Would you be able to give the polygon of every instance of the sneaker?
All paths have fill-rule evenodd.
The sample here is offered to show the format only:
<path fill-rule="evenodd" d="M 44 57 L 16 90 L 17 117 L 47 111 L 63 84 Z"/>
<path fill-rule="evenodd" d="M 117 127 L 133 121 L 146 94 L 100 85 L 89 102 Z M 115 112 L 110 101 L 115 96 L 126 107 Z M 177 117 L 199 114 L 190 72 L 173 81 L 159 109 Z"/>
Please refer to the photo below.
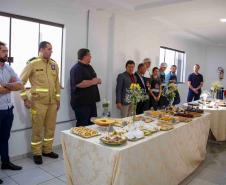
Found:
<path fill-rule="evenodd" d="M 20 170 L 23 168 L 20 166 L 14 165 L 13 163 L 9 162 L 5 163 L 2 163 L 1 169 L 6 170 L 6 169 L 9 170 Z"/>
<path fill-rule="evenodd" d="M 51 158 L 56 159 L 60 156 L 59 155 L 53 152 L 49 152 L 51 153 L 42 153 L 43 156 Z"/>
<path fill-rule="evenodd" d="M 42 156 L 40 155 L 34 155 L 33 158 L 34 163 L 38 165 L 41 165 L 43 163 L 42 158 Z"/>

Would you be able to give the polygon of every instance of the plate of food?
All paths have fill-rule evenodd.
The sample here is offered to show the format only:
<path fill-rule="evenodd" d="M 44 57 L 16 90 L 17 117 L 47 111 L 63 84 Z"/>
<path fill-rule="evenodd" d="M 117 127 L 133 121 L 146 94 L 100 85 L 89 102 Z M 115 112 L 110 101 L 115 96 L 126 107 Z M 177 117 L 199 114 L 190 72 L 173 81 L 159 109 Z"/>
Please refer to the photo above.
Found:
<path fill-rule="evenodd" d="M 175 127 L 172 125 L 164 125 L 164 124 L 160 126 L 160 130 L 163 131 L 167 131 L 173 129 Z"/>
<path fill-rule="evenodd" d="M 141 130 L 143 131 L 145 135 L 149 135 L 151 134 L 159 131 L 158 127 L 155 125 L 150 125 L 152 124 L 148 125 L 150 124 L 146 125 L 148 124 L 141 126 L 140 129 Z M 149 133 L 150 131 L 150 134 Z"/>
<path fill-rule="evenodd" d="M 222 107 L 226 107 L 226 103 L 225 102 L 223 103 L 219 103 L 218 106 Z"/>
<path fill-rule="evenodd" d="M 85 127 L 73 127 L 72 129 L 71 127 L 71 132 L 74 134 L 84 138 L 89 138 L 97 136 L 101 135 L 100 134 L 97 130 Z"/>
<path fill-rule="evenodd" d="M 163 112 L 159 111 L 154 111 L 150 110 L 148 111 L 144 111 L 144 115 L 146 116 L 150 116 L 154 118 L 162 117 L 164 114 Z"/>
<path fill-rule="evenodd" d="M 198 117 L 202 116 L 202 113 L 194 112 L 190 112 L 188 113 L 194 116 L 194 117 Z"/>
<path fill-rule="evenodd" d="M 204 113 L 204 110 L 199 108 L 200 107 L 186 106 L 188 107 L 184 110 L 190 112 Z"/>
<path fill-rule="evenodd" d="M 107 145 L 111 145 L 115 146 L 125 144 L 127 142 L 127 138 L 122 132 L 114 131 L 113 132 L 102 137 L 100 139 L 101 142 Z"/>
<path fill-rule="evenodd" d="M 136 141 L 144 138 L 144 136 L 145 136 L 143 131 L 139 130 L 132 130 L 134 131 L 130 131 L 127 133 L 127 137 L 129 141 Z"/>
<path fill-rule="evenodd" d="M 182 117 L 183 116 L 178 116 L 177 119 L 179 122 L 183 122 L 187 123 L 192 121 L 192 118 Z"/>
<path fill-rule="evenodd" d="M 153 119 L 149 117 L 145 117 L 144 120 L 145 123 L 150 123 L 154 120 Z"/>
<path fill-rule="evenodd" d="M 106 126 L 113 125 L 116 121 L 114 119 L 110 118 L 92 118 L 92 120 L 91 121 L 97 125 L 102 126 Z"/>
<path fill-rule="evenodd" d="M 141 121 L 145 118 L 144 117 L 139 115 L 140 116 L 136 116 L 135 119 L 135 121 Z"/>
<path fill-rule="evenodd" d="M 199 103 L 197 102 L 188 102 L 187 104 L 191 106 L 199 106 Z"/>
<path fill-rule="evenodd" d="M 144 136 L 148 136 L 152 134 L 153 132 L 151 130 L 147 129 L 142 129 L 142 130 L 144 134 Z"/>
<path fill-rule="evenodd" d="M 193 114 L 185 112 L 178 112 L 173 115 L 175 116 L 184 117 L 188 118 L 192 118 L 195 116 Z"/>

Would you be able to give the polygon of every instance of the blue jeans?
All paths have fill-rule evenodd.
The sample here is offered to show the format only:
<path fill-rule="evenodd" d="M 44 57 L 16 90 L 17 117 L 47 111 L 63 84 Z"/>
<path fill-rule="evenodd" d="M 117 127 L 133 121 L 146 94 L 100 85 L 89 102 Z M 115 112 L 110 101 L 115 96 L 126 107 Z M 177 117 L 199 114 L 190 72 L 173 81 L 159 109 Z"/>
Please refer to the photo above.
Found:
<path fill-rule="evenodd" d="M 92 103 L 94 104 L 86 105 L 81 105 L 77 107 L 74 108 L 75 115 L 77 120 L 76 126 L 85 126 L 93 124 L 90 120 L 91 117 L 95 117 L 97 116 L 97 112 L 96 103 Z"/>
<path fill-rule="evenodd" d="M 197 94 L 196 94 L 193 92 L 189 90 L 187 98 L 187 102 L 195 101 L 200 99 L 201 92 Z"/>
<path fill-rule="evenodd" d="M 10 132 L 11 130 L 14 117 L 13 112 L 13 107 L 10 108 L 6 110 L 0 110 L 0 151 L 1 159 L 2 163 L 7 163 L 9 162 L 8 141 L 10 137 Z"/>

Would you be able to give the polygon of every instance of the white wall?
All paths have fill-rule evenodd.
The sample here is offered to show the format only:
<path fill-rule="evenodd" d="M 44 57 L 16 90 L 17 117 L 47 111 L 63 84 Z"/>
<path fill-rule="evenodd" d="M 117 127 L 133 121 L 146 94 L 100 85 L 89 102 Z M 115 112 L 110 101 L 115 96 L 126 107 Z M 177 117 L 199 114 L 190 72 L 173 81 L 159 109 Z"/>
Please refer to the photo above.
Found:
<path fill-rule="evenodd" d="M 146 27 L 138 23 L 135 23 L 128 19 L 124 17 L 120 16 L 116 16 L 115 21 L 114 53 L 113 74 L 113 91 L 112 101 L 115 105 L 115 89 L 117 75 L 125 70 L 125 64 L 126 60 L 130 59 L 134 60 L 137 64 L 141 62 L 144 58 L 149 57 L 152 61 L 152 67 L 159 65 L 159 60 L 160 46 L 165 46 L 170 47 L 176 49 L 185 51 L 187 55 L 186 78 L 192 70 L 194 64 L 199 63 L 202 67 L 201 73 L 204 73 L 205 67 L 206 47 L 203 45 L 178 38 L 173 37 L 169 35 L 162 30 L 162 32 L 156 32 L 151 29 L 150 30 L 150 26 Z M 181 102 L 185 102 L 187 95 L 187 83 L 179 85 L 181 97 Z M 114 105 L 113 107 L 113 115 L 118 116 L 119 111 L 116 110 Z"/>
<path fill-rule="evenodd" d="M 206 59 L 206 77 L 205 81 L 206 83 L 206 87 L 208 90 L 211 86 L 211 83 L 215 81 L 219 81 L 218 76 L 218 72 L 217 68 L 220 67 L 222 67 L 224 70 L 226 75 L 226 47 L 209 46 L 208 48 L 207 46 Z M 223 84 L 224 88 L 226 88 L 226 80 L 224 79 L 220 82 Z M 226 79 L 226 76 L 224 76 L 225 77 Z"/>
<path fill-rule="evenodd" d="M 74 115 L 70 107 L 69 100 L 70 100 L 69 87 L 68 85 L 69 81 L 69 71 L 71 67 L 76 61 L 77 50 L 82 47 L 86 47 L 87 17 L 87 9 L 84 8 L 76 4 L 73 4 L 72 1 L 48 0 L 44 1 L 28 0 L 20 0 L 16 1 L 10 0 L 1 0 L 0 11 L 15 14 L 21 15 L 29 17 L 41 19 L 58 23 L 65 24 L 65 41 L 64 49 L 65 51 L 64 56 L 65 56 L 63 61 L 65 65 L 65 88 L 61 91 L 62 95 L 61 102 L 61 107 L 58 113 L 57 121 L 61 122 L 74 119 Z M 14 121 L 13 130 L 10 140 L 10 155 L 15 156 L 26 153 L 30 151 L 30 139 L 31 129 L 24 129 L 30 127 L 30 120 L 29 116 L 28 111 L 25 110 L 23 105 L 19 97 L 18 93 L 13 94 L 13 99 L 15 106 L 14 113 L 15 117 Z M 56 134 L 55 145 L 60 144 L 60 131 L 66 129 L 70 128 L 72 123 L 69 121 L 69 122 L 58 124 L 56 130 Z"/>

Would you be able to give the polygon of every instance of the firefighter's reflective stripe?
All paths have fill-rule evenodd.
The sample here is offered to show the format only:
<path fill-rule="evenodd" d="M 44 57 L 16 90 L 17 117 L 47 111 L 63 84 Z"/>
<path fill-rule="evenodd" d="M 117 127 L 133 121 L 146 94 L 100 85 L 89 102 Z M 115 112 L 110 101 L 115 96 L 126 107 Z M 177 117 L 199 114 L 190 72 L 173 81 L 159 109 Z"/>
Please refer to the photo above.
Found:
<path fill-rule="evenodd" d="M 42 88 L 38 88 L 34 90 L 37 92 L 48 92 L 50 90 Z"/>
<path fill-rule="evenodd" d="M 44 138 L 45 143 L 46 142 L 54 140 L 54 138 L 50 138 L 48 139 Z"/>
<path fill-rule="evenodd" d="M 21 94 L 20 92 L 20 96 L 26 96 L 28 94 L 26 92 L 22 92 Z"/>
<path fill-rule="evenodd" d="M 41 141 L 37 142 L 31 142 L 31 145 L 38 145 L 42 143 Z"/>
<path fill-rule="evenodd" d="M 30 109 L 30 113 L 33 115 L 37 114 L 37 111 L 33 109 Z"/>

